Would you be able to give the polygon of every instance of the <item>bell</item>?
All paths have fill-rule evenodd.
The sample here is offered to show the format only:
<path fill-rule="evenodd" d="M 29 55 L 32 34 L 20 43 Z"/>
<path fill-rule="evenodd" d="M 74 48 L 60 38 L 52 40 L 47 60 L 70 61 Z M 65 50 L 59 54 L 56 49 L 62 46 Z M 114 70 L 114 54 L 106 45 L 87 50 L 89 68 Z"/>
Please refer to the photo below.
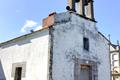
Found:
<path fill-rule="evenodd" d="M 76 3 L 80 2 L 80 0 L 75 0 Z"/>
<path fill-rule="evenodd" d="M 84 4 L 85 6 L 88 5 L 88 0 L 84 0 Z"/>

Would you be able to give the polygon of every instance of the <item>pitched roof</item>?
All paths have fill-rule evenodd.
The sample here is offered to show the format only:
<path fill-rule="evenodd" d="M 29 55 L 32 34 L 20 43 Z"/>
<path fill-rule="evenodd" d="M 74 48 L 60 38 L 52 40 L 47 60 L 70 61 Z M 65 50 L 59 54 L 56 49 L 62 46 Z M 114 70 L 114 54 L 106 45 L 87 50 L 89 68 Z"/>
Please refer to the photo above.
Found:
<path fill-rule="evenodd" d="M 0 47 L 8 44 L 15 41 L 23 38 L 27 36 L 29 36 L 35 33 L 43 31 L 48 29 L 52 26 L 46 26 L 41 29 L 36 31 L 34 31 L 32 32 L 18 37 L 4 42 L 0 43 Z"/>

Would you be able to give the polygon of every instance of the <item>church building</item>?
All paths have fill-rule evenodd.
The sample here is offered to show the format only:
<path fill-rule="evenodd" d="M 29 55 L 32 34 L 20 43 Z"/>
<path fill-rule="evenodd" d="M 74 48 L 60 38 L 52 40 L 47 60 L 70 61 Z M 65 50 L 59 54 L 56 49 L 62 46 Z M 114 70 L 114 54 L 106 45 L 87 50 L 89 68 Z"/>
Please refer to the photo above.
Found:
<path fill-rule="evenodd" d="M 37 31 L 33 31 L 30 33 L 16 38 L 2 43 L 0 43 L 0 80 L 110 80 L 110 60 L 108 40 L 97 30 L 96 23 L 94 16 L 93 4 L 93 0 L 68 0 L 68 6 L 66 7 L 67 11 L 62 13 L 51 13 L 47 18 L 43 19 L 43 28 Z"/>

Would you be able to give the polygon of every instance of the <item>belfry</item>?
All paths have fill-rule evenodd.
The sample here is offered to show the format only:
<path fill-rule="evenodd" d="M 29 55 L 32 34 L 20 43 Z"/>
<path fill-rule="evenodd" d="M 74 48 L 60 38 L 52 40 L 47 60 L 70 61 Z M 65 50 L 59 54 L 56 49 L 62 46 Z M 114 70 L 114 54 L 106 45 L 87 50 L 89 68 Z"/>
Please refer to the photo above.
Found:
<path fill-rule="evenodd" d="M 89 18 L 93 20 L 95 20 L 94 17 L 94 11 L 93 7 L 94 9 L 93 4 L 94 1 L 92 0 L 68 0 L 68 3 L 67 10 L 74 11 L 81 15 L 82 16 Z"/>

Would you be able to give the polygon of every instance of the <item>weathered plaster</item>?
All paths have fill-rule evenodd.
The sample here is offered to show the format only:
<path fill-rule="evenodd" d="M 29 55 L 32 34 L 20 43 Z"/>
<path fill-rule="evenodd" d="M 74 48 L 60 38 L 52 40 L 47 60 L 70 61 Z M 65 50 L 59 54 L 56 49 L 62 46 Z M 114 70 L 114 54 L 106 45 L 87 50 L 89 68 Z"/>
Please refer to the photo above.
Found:
<path fill-rule="evenodd" d="M 74 61 L 77 57 L 77 59 L 81 59 L 95 62 L 98 67 L 98 71 L 97 73 L 98 75 L 96 79 L 94 80 L 109 80 L 110 78 L 110 74 L 109 57 L 109 48 L 108 43 L 105 38 L 102 37 L 98 32 L 96 27 L 96 23 L 85 19 L 80 17 L 81 16 L 75 15 L 77 14 L 67 12 L 67 13 L 60 14 L 56 15 L 56 19 L 57 19 L 55 24 L 53 28 L 54 28 L 53 35 L 54 35 L 53 44 L 53 65 L 52 72 L 53 70 L 52 77 L 53 75 L 53 80 L 73 80 L 75 79 L 74 72 L 75 63 Z M 83 37 L 85 37 L 89 38 L 90 44 L 90 51 L 85 51 L 83 48 Z"/>
<path fill-rule="evenodd" d="M 54 37 L 53 32 L 54 31 L 53 27 L 50 27 L 49 30 L 49 37 L 50 35 L 49 40 L 49 45 L 50 49 L 49 54 L 49 76 L 48 80 L 53 80 L 52 74 L 52 70 L 53 66 L 52 68 L 53 62 L 53 41 Z"/>

